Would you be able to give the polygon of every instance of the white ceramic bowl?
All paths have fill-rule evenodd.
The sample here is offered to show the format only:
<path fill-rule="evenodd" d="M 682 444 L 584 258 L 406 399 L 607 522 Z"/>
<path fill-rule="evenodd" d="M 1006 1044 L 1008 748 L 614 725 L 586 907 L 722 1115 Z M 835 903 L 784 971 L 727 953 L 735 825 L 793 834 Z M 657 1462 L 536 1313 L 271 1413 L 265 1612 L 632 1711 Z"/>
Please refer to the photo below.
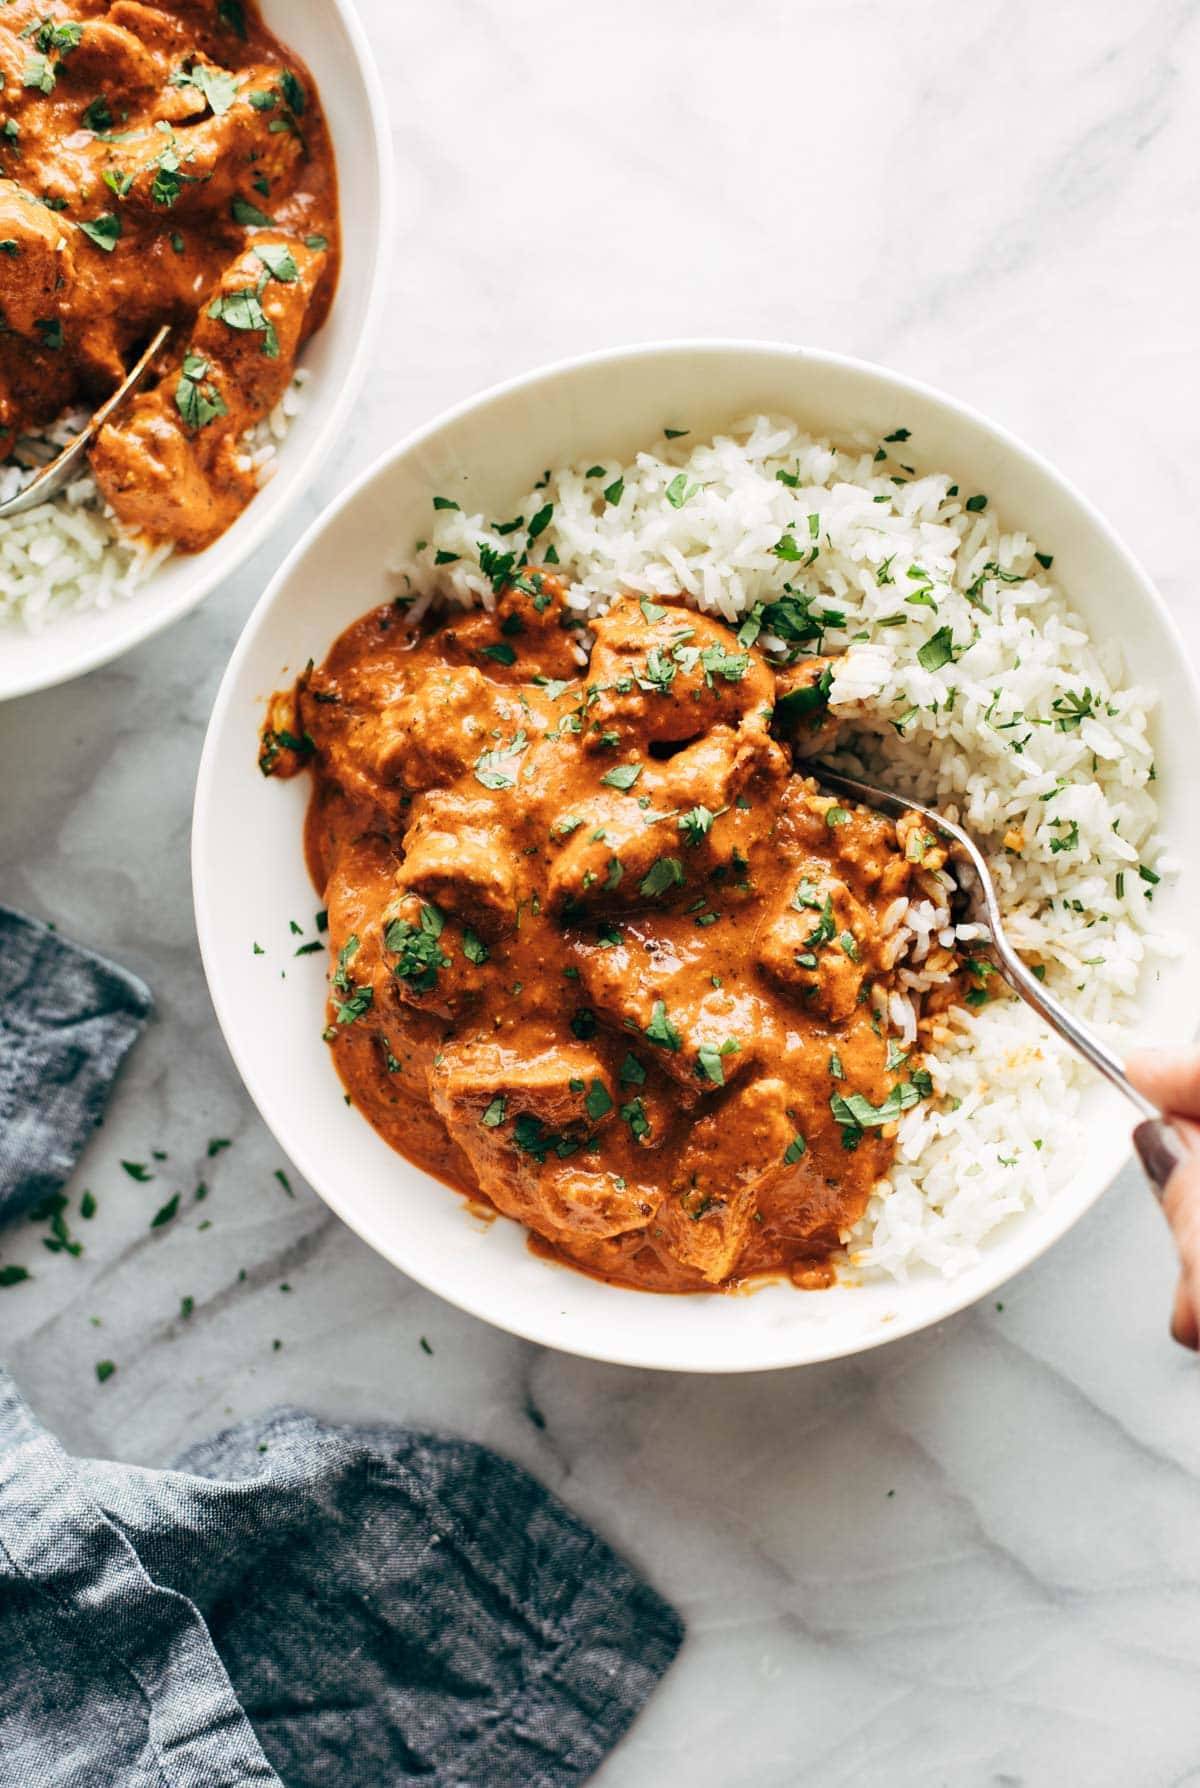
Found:
<path fill-rule="evenodd" d="M 385 291 L 393 226 L 393 160 L 386 102 L 367 38 L 349 0 L 263 0 L 264 20 L 309 66 L 319 84 L 337 160 L 343 237 L 343 257 L 337 297 L 325 325 L 306 347 L 300 363 L 311 372 L 305 406 L 280 449 L 276 474 L 225 534 L 202 554 L 174 556 L 129 599 L 108 609 L 65 619 L 37 636 L 11 625 L 0 627 L 0 701 L 71 679 L 121 654 L 184 615 L 241 566 L 312 479 L 322 459 L 337 440 L 367 371 Z"/>
<path fill-rule="evenodd" d="M 716 342 L 643 347 L 597 355 L 529 375 L 458 408 L 409 437 L 355 484 L 298 545 L 253 612 L 219 689 L 200 770 L 194 821 L 193 878 L 200 943 L 217 1015 L 250 1093 L 284 1149 L 331 1207 L 371 1245 L 421 1283 L 480 1317 L 540 1343 L 620 1363 L 694 1371 L 739 1371 L 792 1365 L 848 1354 L 925 1327 L 989 1292 L 1060 1237 L 1100 1195 L 1129 1153 L 1130 1114 L 1120 1096 L 1098 1081 L 1088 1097 L 1078 1173 L 1046 1211 L 1012 1220 L 993 1238 L 980 1265 L 952 1281 L 924 1273 L 907 1282 L 807 1293 L 776 1285 L 747 1296 L 661 1297 L 609 1287 L 533 1256 L 515 1222 L 475 1222 L 455 1195 L 394 1154 L 347 1104 L 321 1038 L 325 985 L 323 957 L 294 958 L 289 919 L 309 920 L 317 904 L 300 855 L 308 779 L 279 784 L 256 769 L 256 735 L 267 695 L 324 652 L 347 623 L 391 594 L 384 562 L 427 527 L 431 493 L 468 484 L 470 506 L 503 515 L 549 464 L 629 455 L 669 422 L 685 422 L 699 436 L 760 408 L 795 415 L 817 432 L 837 437 L 861 429 L 875 439 L 902 423 L 914 432 L 907 452 L 923 467 L 956 471 L 968 488 L 986 489 L 999 516 L 1029 530 L 1055 557 L 1055 573 L 1098 635 L 1120 634 L 1133 674 L 1162 695 L 1155 745 L 1166 829 L 1192 889 L 1200 876 L 1200 829 L 1187 793 L 1200 723 L 1200 697 L 1174 627 L 1146 577 L 1101 518 L 1046 464 L 1001 430 L 935 392 L 868 365 L 784 346 Z M 1142 991 L 1139 1030 L 1158 1039 L 1189 1035 L 1200 998 L 1200 952 L 1194 950 L 1170 969 L 1170 987 L 1150 979 Z M 1181 919 L 1192 896 L 1162 888 L 1162 922 Z"/>

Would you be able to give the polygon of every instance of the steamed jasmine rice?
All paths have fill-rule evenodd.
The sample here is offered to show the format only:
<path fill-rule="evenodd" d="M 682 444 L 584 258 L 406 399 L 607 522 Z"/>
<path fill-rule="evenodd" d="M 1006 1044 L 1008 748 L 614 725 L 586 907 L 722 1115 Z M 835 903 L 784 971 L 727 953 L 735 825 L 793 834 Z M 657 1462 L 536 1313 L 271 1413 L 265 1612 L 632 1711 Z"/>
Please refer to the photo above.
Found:
<path fill-rule="evenodd" d="M 1053 582 L 1053 559 L 1023 533 L 1002 528 L 985 492 L 959 487 L 951 474 L 914 471 L 906 429 L 848 451 L 807 435 L 788 419 L 755 416 L 708 443 L 675 434 L 624 466 L 614 460 L 550 471 L 505 520 L 468 513 L 466 489 L 439 496 L 427 539 L 395 567 L 417 616 L 430 601 L 491 606 L 495 568 L 528 559 L 557 567 L 581 616 L 597 614 L 615 594 L 683 595 L 699 609 L 736 625 L 787 592 L 806 600 L 824 632 L 812 649 L 839 656 L 829 691 L 829 714 L 845 722 L 836 755 L 845 768 L 872 775 L 962 821 L 989 854 L 1013 942 L 1071 1008 L 1102 1029 L 1127 1022 L 1147 957 L 1168 947 L 1152 928 L 1154 888 L 1173 868 L 1157 829 L 1149 690 L 1126 684 L 1115 645 L 1093 642 Z M 976 1261 L 987 1236 L 1009 1215 L 1045 1204 L 1070 1176 L 1079 1136 L 1079 1099 L 1090 1072 L 1022 1002 L 989 994 L 1000 985 L 981 974 L 970 1006 L 954 1005 L 921 1033 L 935 1094 L 901 1119 L 894 1164 L 846 1247 L 863 1272 L 902 1275 L 920 1264 L 950 1276 Z M 949 974 L 938 955 L 971 946 L 969 928 L 953 926 L 948 907 L 926 900 L 889 912 L 901 987 L 879 1019 L 901 1048 L 915 1041 L 921 997 Z"/>
<path fill-rule="evenodd" d="M 155 543 L 123 530 L 90 474 L 86 471 L 55 498 L 23 514 L 0 520 L 0 622 L 36 632 L 71 615 L 106 609 L 132 596 L 173 554 L 171 543 Z M 70 411 L 39 436 L 20 440 L 9 459 L 0 464 L 0 502 L 9 500 L 85 426 L 90 416 L 87 411 Z M 260 489 L 275 472 L 277 451 L 304 402 L 303 386 L 309 375 L 300 367 L 276 407 L 243 437 L 244 453 L 255 469 Z"/>

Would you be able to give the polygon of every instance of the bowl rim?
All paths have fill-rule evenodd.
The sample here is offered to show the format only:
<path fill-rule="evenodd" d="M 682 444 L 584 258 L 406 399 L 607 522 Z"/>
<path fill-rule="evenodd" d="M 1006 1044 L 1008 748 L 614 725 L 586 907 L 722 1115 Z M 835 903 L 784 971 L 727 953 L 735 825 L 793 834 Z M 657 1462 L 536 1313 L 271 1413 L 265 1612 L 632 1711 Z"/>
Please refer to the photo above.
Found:
<path fill-rule="evenodd" d="M 396 181 L 389 112 L 382 78 L 366 31 L 351 0 L 323 0 L 341 17 L 365 91 L 379 200 L 375 226 L 375 254 L 362 324 L 321 435 L 309 446 L 305 459 L 298 464 L 288 490 L 275 508 L 252 501 L 243 513 L 246 520 L 234 555 L 225 563 L 218 553 L 190 587 L 185 587 L 175 598 L 152 607 L 139 624 L 72 652 L 61 650 L 63 643 L 52 628 L 47 636 L 53 649 L 29 676 L 0 693 L 0 701 L 15 700 L 59 686 L 125 655 L 178 621 L 206 600 L 220 583 L 237 574 L 315 481 L 328 460 L 365 379 L 385 300 L 394 256 Z M 220 545 L 219 540 L 192 560 L 199 565 Z M 123 611 L 119 606 L 109 612 L 119 617 Z"/>
<path fill-rule="evenodd" d="M 1056 1199 L 1040 1211 L 1014 1263 L 998 1250 L 989 1269 L 986 1245 L 980 1266 L 939 1286 L 937 1298 L 851 1339 L 817 1340 L 802 1357 L 696 1364 L 682 1352 L 672 1353 L 669 1336 L 656 1358 L 623 1346 L 619 1323 L 599 1339 L 557 1337 L 542 1319 L 524 1319 L 519 1305 L 501 1314 L 486 1312 L 442 1275 L 403 1264 L 372 1239 L 350 1196 L 321 1188 L 303 1143 L 296 1147 L 266 1115 L 251 1063 L 213 973 L 218 949 L 215 921 L 207 906 L 201 859 L 210 810 L 219 797 L 214 778 L 218 742 L 234 700 L 241 669 L 280 593 L 312 547 L 369 484 L 386 477 L 394 464 L 467 414 L 514 393 L 590 367 L 702 354 L 799 359 L 887 382 L 897 391 L 935 404 L 1015 451 L 1077 508 L 1123 564 L 1160 623 L 1196 709 L 1200 713 L 1200 679 L 1175 618 L 1137 557 L 1090 499 L 1037 450 L 969 404 L 925 382 L 856 356 L 766 338 L 692 337 L 629 343 L 566 357 L 517 373 L 457 402 L 412 429 L 365 468 L 313 522 L 284 559 L 246 619 L 222 677 L 210 715 L 196 780 L 191 845 L 193 900 L 200 951 L 210 997 L 221 1032 L 248 1094 L 276 1141 L 335 1215 L 397 1270 L 465 1313 L 528 1342 L 596 1361 L 653 1370 L 721 1375 L 785 1370 L 864 1353 L 936 1325 L 981 1300 L 1036 1262 L 1099 1202 L 1133 1154 L 1131 1136 L 1108 1175 L 1083 1202 Z M 620 1286 L 611 1289 L 629 1296 L 653 1295 Z"/>

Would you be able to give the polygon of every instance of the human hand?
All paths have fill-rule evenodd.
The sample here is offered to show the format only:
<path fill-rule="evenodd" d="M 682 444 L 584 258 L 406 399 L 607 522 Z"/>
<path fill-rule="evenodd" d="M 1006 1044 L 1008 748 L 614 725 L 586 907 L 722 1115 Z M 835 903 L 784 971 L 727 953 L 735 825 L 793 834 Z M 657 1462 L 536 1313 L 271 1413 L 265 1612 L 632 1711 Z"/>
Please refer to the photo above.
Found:
<path fill-rule="evenodd" d="M 1181 1267 L 1171 1321 L 1171 1335 L 1183 1346 L 1200 1351 L 1200 1046 L 1175 1050 L 1144 1050 L 1136 1052 L 1125 1065 L 1128 1076 L 1135 1086 L 1170 1117 L 1169 1125 L 1151 1120 L 1138 1126 L 1133 1135 L 1141 1161 L 1159 1196 L 1179 1252 Z"/>

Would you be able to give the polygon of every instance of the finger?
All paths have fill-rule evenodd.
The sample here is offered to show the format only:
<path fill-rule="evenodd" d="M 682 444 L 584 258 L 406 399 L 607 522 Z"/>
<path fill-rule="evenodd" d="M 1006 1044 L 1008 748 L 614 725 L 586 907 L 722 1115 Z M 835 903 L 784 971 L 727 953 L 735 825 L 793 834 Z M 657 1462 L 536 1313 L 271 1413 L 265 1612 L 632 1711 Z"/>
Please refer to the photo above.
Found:
<path fill-rule="evenodd" d="M 1200 1325 L 1187 1282 L 1181 1274 L 1176 1291 L 1170 1331 L 1173 1339 L 1182 1346 L 1194 1351 L 1200 1351 Z"/>
<path fill-rule="evenodd" d="M 1162 1205 L 1180 1255 L 1181 1278 L 1176 1300 L 1172 1332 L 1184 1345 L 1195 1346 L 1200 1305 L 1200 1156 L 1192 1155 L 1172 1173 L 1163 1195 Z"/>
<path fill-rule="evenodd" d="M 1177 1050 L 1146 1049 L 1135 1051 L 1126 1062 L 1126 1070 L 1132 1083 L 1162 1110 L 1200 1118 L 1200 1046 L 1191 1046 Z"/>

